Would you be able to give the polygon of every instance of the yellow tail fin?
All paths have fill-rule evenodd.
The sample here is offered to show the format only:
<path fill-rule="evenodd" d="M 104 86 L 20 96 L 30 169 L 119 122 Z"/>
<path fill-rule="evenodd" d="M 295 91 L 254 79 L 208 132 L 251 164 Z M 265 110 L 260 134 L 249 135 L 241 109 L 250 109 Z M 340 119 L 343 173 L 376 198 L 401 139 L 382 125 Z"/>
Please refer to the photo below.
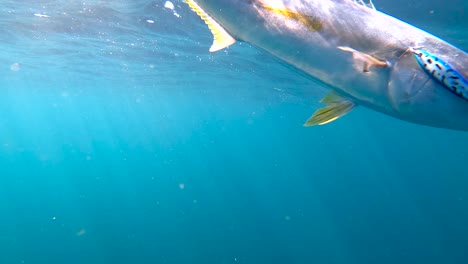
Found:
<path fill-rule="evenodd" d="M 223 49 L 235 43 L 237 41 L 227 33 L 225 29 L 210 16 L 193 0 L 184 0 L 190 7 L 208 26 L 214 37 L 213 43 L 209 50 L 211 52 L 215 52 Z"/>

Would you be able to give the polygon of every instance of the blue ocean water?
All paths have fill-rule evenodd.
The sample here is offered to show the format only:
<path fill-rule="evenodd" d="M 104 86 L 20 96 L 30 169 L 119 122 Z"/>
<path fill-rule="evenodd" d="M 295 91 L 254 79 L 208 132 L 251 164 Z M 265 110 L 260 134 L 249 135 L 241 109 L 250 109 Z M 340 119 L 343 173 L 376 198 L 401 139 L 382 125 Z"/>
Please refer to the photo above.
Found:
<path fill-rule="evenodd" d="M 345 117 L 326 126 L 307 128 L 301 126 L 317 107 L 326 90 L 244 42 L 214 54 L 207 52 L 212 38 L 202 21 L 181 1 L 173 1 L 174 9 L 165 7 L 165 1 L 129 0 L 54 1 L 4 0 L 0 5 L 0 263 L 50 264 L 61 263 L 119 264 L 124 263 L 324 263 L 328 264 L 371 263 L 468 263 L 468 133 L 421 126 L 404 122 L 360 107 Z M 467 0 L 438 1 L 375 0 L 379 9 L 425 29 L 468 51 Z"/>

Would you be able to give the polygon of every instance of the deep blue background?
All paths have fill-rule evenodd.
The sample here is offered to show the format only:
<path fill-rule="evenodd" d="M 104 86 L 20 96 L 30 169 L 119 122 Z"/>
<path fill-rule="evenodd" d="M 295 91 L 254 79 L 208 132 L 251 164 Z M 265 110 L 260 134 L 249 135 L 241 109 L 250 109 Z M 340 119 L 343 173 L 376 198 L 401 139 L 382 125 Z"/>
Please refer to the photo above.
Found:
<path fill-rule="evenodd" d="M 92 263 L 325 263 L 329 264 L 396 263 L 468 263 L 468 134 L 406 123 L 361 107 L 339 120 L 323 127 L 305 128 L 301 125 L 312 114 L 325 90 L 246 44 L 239 44 L 216 54 L 207 53 L 212 38 L 205 26 L 182 1 L 174 1 L 175 11 L 164 8 L 164 1 L 1 1 L 0 9 L 0 263 Z M 381 1 L 374 1 L 378 8 L 430 31 L 467 50 L 466 1 Z"/>

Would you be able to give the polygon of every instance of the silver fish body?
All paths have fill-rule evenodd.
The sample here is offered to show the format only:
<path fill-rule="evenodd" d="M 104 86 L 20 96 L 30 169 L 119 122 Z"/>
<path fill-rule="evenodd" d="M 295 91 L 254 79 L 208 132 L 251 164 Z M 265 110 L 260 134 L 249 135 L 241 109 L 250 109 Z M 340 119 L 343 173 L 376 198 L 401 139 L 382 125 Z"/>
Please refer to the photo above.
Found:
<path fill-rule="evenodd" d="M 219 24 L 225 31 L 235 39 L 247 42 L 263 50 L 302 71 L 356 105 L 362 105 L 391 116 L 411 122 L 429 126 L 468 131 L 468 102 L 445 88 L 443 84 L 430 76 L 419 64 L 410 47 L 421 47 L 453 67 L 463 79 L 468 79 L 468 54 L 444 41 L 420 29 L 374 9 L 350 0 L 188 0 L 194 2 Z M 335 102 L 337 98 L 327 100 Z"/>

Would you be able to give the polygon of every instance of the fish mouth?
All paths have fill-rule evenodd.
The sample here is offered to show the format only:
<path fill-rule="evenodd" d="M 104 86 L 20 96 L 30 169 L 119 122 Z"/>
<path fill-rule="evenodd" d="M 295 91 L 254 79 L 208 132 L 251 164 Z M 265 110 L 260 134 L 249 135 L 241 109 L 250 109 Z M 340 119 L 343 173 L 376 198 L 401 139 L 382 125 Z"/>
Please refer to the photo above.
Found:
<path fill-rule="evenodd" d="M 422 81 L 420 77 L 421 73 L 419 72 L 415 72 L 412 76 L 411 80 L 408 84 L 408 89 L 406 90 L 407 94 L 407 101 L 410 102 L 414 100 L 419 94 L 423 93 L 425 89 L 430 89 L 430 85 L 433 81 L 428 75 L 426 79 Z"/>
<path fill-rule="evenodd" d="M 387 91 L 391 106 L 390 114 L 400 119 L 423 125 L 448 129 L 468 131 L 468 102 L 462 98 L 455 95 L 434 78 L 422 69 L 411 52 L 406 52 L 393 64 L 389 75 Z"/>
<path fill-rule="evenodd" d="M 412 52 L 406 52 L 400 56 L 400 57 L 392 66 L 391 72 L 389 76 L 388 85 L 388 96 L 394 109 L 398 111 L 404 110 L 404 108 L 409 107 L 418 98 L 423 94 L 427 94 L 429 90 L 434 89 L 435 84 L 431 77 L 421 70 L 421 69 L 415 60 L 414 60 Z"/>

